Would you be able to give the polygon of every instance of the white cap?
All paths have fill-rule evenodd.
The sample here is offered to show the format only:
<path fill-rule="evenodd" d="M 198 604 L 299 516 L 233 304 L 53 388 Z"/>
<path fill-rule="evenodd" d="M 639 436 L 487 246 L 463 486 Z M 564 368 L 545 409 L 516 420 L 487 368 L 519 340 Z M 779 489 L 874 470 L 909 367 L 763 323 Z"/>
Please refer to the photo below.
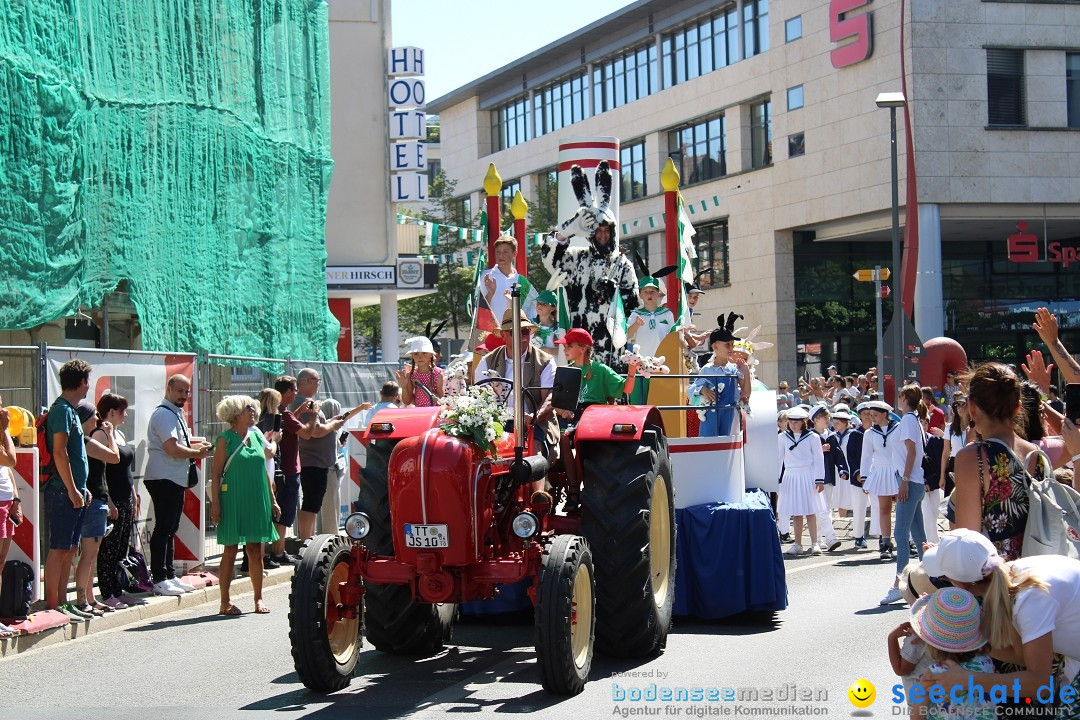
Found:
<path fill-rule="evenodd" d="M 960 582 L 978 582 L 988 575 L 1002 560 L 992 542 L 982 534 L 968 529 L 958 529 L 941 534 L 939 544 L 925 551 L 922 562 L 923 568 L 930 577 L 943 577 Z"/>
<path fill-rule="evenodd" d="M 809 415 L 805 408 L 801 406 L 797 406 L 788 411 L 788 420 L 805 420 L 809 418 Z"/>

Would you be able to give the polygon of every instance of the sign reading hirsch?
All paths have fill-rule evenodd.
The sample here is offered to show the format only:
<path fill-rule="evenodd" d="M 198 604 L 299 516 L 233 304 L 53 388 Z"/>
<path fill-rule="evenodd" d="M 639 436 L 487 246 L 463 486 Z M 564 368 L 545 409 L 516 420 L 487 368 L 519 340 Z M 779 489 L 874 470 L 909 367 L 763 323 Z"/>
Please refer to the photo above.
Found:
<path fill-rule="evenodd" d="M 848 16 L 854 11 L 870 4 L 871 0 L 831 0 L 829 10 L 830 42 L 835 43 L 848 42 L 831 50 L 831 62 L 835 68 L 840 69 L 862 62 L 871 56 L 873 47 L 872 12 L 868 10 L 858 15 Z"/>
<path fill-rule="evenodd" d="M 375 286 L 392 286 L 396 284 L 396 266 L 327 266 L 326 271 L 326 281 L 328 286 L 347 286 L 352 287 Z"/>

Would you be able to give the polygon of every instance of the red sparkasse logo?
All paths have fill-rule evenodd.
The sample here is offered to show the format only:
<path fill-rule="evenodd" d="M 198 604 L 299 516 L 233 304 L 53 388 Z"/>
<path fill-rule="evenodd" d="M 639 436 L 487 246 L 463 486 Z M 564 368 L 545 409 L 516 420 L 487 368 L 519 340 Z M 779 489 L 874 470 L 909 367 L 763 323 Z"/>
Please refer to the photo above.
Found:
<path fill-rule="evenodd" d="M 835 69 L 841 69 L 866 60 L 871 56 L 873 47 L 872 12 L 868 10 L 861 14 L 851 17 L 845 17 L 848 13 L 868 5 L 872 0 L 831 0 L 829 10 L 830 39 L 834 44 L 853 38 L 853 42 L 831 50 L 831 61 Z"/>
<path fill-rule="evenodd" d="M 1036 234 L 1028 232 L 1028 222 L 1021 220 L 1016 224 L 1017 232 L 1008 236 L 1008 260 L 1017 263 L 1032 263 L 1044 260 L 1053 263 L 1060 263 L 1064 269 L 1072 264 L 1080 261 L 1080 252 L 1077 247 L 1066 245 L 1056 241 L 1049 243 L 1046 250 L 1046 258 L 1041 257 L 1040 248 L 1040 239 Z"/>

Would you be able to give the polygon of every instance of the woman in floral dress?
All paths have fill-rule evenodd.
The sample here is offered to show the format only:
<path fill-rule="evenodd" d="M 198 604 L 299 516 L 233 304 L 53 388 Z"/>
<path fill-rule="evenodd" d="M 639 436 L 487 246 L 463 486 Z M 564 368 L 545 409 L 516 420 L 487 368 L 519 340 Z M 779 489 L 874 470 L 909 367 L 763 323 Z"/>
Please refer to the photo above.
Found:
<path fill-rule="evenodd" d="M 980 440 L 961 449 L 955 457 L 955 490 L 950 501 L 950 520 L 953 528 L 965 528 L 981 532 L 993 542 L 999 554 L 1008 562 L 1020 557 L 1029 508 L 1028 483 L 1030 475 L 1041 480 L 1043 470 L 1034 453 L 1038 447 L 1019 436 L 1015 431 L 1014 419 L 1020 408 L 1020 381 L 1011 369 L 999 363 L 987 363 L 978 367 L 967 380 L 968 394 L 968 412 Z"/>

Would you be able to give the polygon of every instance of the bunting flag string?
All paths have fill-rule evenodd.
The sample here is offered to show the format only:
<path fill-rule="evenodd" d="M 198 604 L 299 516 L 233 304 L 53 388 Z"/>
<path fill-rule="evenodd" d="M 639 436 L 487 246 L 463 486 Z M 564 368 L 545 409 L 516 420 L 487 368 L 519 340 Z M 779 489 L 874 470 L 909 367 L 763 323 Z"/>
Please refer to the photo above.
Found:
<path fill-rule="evenodd" d="M 664 228 L 666 221 L 665 214 L 663 212 L 656 214 L 621 223 L 622 237 L 629 237 L 643 232 L 647 233 Z M 687 202 L 683 199 L 683 207 L 685 212 L 692 216 L 705 213 L 720 207 L 721 201 L 719 196 L 715 195 L 708 199 Z"/>

